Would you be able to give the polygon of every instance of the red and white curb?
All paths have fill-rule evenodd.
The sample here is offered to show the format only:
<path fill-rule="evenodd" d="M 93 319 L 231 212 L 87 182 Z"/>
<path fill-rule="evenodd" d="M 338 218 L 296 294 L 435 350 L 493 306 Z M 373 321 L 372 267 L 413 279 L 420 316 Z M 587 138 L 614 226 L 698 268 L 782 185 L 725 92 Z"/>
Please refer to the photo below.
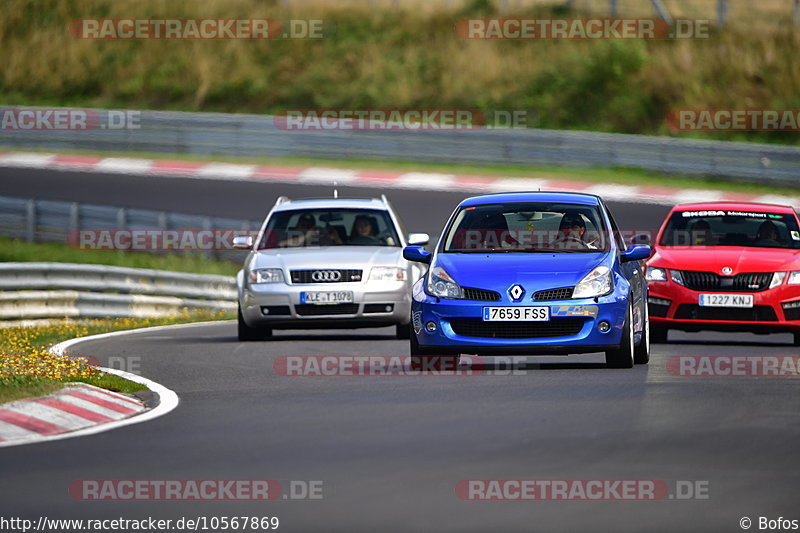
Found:
<path fill-rule="evenodd" d="M 178 395 L 170 389 L 144 377 L 117 369 L 98 367 L 100 371 L 118 376 L 143 385 L 158 396 L 158 402 L 153 408 L 147 408 L 136 398 L 83 384 L 68 387 L 48 397 L 27 399 L 0 405 L 0 447 L 37 443 L 96 434 L 118 428 L 151 420 L 167 414 L 179 405 Z M 142 332 L 155 332 L 161 330 L 215 324 L 220 321 L 212 321 L 177 325 L 159 326 L 106 333 L 72 339 L 53 346 L 48 350 L 53 354 L 62 355 L 79 343 Z"/>
<path fill-rule="evenodd" d="M 13 152 L 0 154 L 0 167 L 39 168 L 54 170 L 201 179 L 333 185 L 333 181 L 343 186 L 489 193 L 517 191 L 571 191 L 598 194 L 607 200 L 671 205 L 687 202 L 722 201 L 757 202 L 800 206 L 800 198 L 780 195 L 762 195 L 699 189 L 688 189 L 652 186 L 635 186 L 535 178 L 462 175 L 429 172 L 404 172 L 384 170 L 345 169 L 319 167 L 260 165 L 107 157 L 38 153 Z"/>
<path fill-rule="evenodd" d="M 20 440 L 28 442 L 43 437 L 56 435 L 86 428 L 99 424 L 121 420 L 145 411 L 146 407 L 142 402 L 135 398 L 105 390 L 90 384 L 71 384 L 51 395 L 44 397 L 20 400 L 0 406 L 0 444 L 12 444 Z"/>

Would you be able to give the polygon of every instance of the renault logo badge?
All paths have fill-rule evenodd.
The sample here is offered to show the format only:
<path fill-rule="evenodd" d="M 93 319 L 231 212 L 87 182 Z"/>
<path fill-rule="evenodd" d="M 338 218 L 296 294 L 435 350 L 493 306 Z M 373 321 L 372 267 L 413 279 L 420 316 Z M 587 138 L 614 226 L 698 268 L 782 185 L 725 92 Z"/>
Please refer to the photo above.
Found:
<path fill-rule="evenodd" d="M 508 289 L 509 294 L 514 301 L 518 301 L 522 299 L 525 293 L 524 289 L 520 284 L 515 284 Z"/>

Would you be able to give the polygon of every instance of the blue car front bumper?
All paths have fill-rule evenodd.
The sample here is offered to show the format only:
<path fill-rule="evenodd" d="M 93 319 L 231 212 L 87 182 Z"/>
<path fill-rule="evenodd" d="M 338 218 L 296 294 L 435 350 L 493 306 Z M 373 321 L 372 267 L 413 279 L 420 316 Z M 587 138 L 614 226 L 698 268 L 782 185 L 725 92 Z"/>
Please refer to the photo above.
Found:
<path fill-rule="evenodd" d="M 627 287 L 617 285 L 614 292 L 600 298 L 574 299 L 554 301 L 518 303 L 441 299 L 428 295 L 422 288 L 422 283 L 417 283 L 414 288 L 414 296 L 412 306 L 412 332 L 421 348 L 432 353 L 443 354 L 475 354 L 480 355 L 503 354 L 538 355 L 598 352 L 618 348 L 621 342 L 629 300 Z M 483 322 L 483 307 L 533 306 L 550 308 L 550 320 L 546 322 Z M 602 321 L 610 326 L 604 333 L 599 326 Z M 430 323 L 436 324 L 433 331 L 428 327 Z"/>

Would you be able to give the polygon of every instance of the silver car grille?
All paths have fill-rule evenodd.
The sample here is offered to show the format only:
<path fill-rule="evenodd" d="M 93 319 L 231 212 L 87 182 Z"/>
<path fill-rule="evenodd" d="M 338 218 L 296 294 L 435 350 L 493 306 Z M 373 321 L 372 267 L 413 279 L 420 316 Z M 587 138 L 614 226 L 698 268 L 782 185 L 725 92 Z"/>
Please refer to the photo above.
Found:
<path fill-rule="evenodd" d="M 350 269 L 331 269 L 322 268 L 318 269 L 296 270 L 290 270 L 291 281 L 294 284 L 329 283 L 350 282 L 360 282 L 362 279 L 362 270 Z"/>

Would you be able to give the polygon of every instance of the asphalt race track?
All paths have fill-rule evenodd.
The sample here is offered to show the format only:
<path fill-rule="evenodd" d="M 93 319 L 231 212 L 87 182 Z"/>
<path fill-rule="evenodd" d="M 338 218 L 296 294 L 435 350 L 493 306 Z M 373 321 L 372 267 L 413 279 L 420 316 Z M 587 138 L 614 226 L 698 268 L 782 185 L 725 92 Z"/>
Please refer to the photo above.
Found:
<path fill-rule="evenodd" d="M 740 518 L 749 517 L 756 531 L 759 517 L 800 519 L 797 502 L 800 473 L 797 464 L 800 400 L 792 377 L 685 377 L 668 370 L 672 356 L 798 356 L 790 335 L 757 336 L 744 333 L 671 333 L 671 343 L 654 345 L 650 364 L 629 370 L 604 369 L 602 354 L 563 357 L 519 358 L 514 369 L 490 357 L 470 375 L 338 377 L 285 377 L 272 367 L 278 357 L 292 355 L 407 355 L 407 342 L 393 339 L 393 329 L 278 332 L 270 342 L 239 343 L 232 322 L 132 334 L 84 343 L 77 349 L 106 363 L 109 357 L 126 357 L 140 365 L 139 373 L 176 391 L 182 400 L 177 409 L 162 418 L 93 436 L 4 449 L 0 454 L 3 488 L 0 515 L 30 518 L 170 518 L 207 516 L 278 516 L 283 531 L 665 531 L 741 531 Z M 261 219 L 279 194 L 297 197 L 328 195 L 324 187 L 178 179 L 1 169 L 0 194 L 62 199 Z M 81 502 L 69 496 L 69 484 L 84 479 L 275 479 L 288 494 L 291 481 L 322 481 L 322 499 L 261 502 Z M 479 479 L 596 480 L 657 480 L 666 484 L 674 497 L 656 501 L 463 501 L 455 492 L 458 481 Z M 410 230 L 435 233 L 463 194 L 385 190 Z M 663 206 L 616 204 L 610 206 L 623 229 L 655 229 L 668 209 Z M 341 195 L 372 196 L 381 190 L 342 188 Z M 704 497 L 683 499 L 688 485 Z"/>

